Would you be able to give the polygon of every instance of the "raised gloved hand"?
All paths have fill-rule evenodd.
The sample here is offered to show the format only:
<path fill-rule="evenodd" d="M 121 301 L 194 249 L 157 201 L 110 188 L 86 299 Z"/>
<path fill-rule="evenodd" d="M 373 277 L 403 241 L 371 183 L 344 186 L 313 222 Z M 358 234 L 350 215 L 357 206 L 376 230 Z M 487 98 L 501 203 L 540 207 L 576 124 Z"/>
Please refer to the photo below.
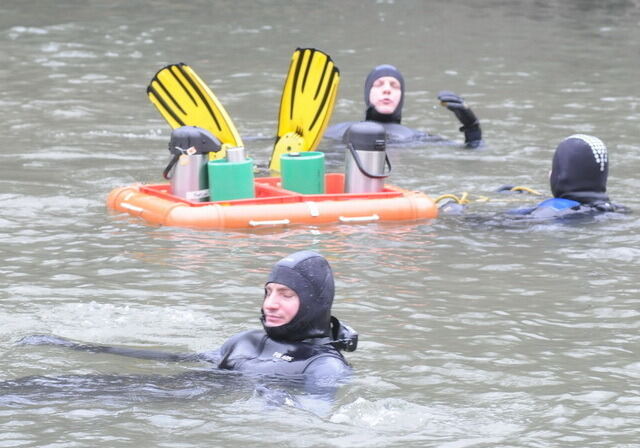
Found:
<path fill-rule="evenodd" d="M 476 148 L 481 145 L 482 134 L 478 120 L 473 112 L 460 96 L 450 91 L 441 91 L 438 95 L 441 105 L 452 111 L 461 123 L 464 125 L 458 129 L 465 133 L 465 146 L 471 148 Z"/>

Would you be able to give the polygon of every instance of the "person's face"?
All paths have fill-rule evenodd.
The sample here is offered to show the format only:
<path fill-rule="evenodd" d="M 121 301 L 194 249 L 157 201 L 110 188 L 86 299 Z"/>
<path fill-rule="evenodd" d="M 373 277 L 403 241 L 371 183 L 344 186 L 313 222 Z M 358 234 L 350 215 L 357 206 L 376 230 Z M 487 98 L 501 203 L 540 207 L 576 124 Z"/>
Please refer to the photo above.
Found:
<path fill-rule="evenodd" d="M 400 81 L 394 77 L 388 76 L 384 76 L 375 80 L 369 94 L 369 101 L 379 114 L 392 114 L 396 109 L 401 100 L 402 94 Z"/>
<path fill-rule="evenodd" d="M 265 297 L 263 303 L 263 311 L 265 318 L 265 326 L 280 326 L 288 323 L 294 318 L 298 311 L 300 306 L 300 301 L 298 296 L 293 290 L 282 284 L 276 283 L 268 283 L 265 288 Z"/>

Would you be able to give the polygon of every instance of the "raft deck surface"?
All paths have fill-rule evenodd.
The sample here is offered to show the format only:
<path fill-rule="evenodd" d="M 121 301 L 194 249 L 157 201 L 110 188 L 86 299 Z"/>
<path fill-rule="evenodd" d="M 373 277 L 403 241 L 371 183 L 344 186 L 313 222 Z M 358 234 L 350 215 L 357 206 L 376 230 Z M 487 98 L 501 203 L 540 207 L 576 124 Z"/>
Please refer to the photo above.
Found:
<path fill-rule="evenodd" d="M 425 194 L 406 190 L 390 185 L 385 185 L 383 191 L 378 193 L 344 193 L 344 173 L 325 174 L 325 194 L 303 194 L 280 188 L 281 177 L 255 178 L 255 198 L 210 202 L 194 202 L 172 195 L 168 184 L 134 185 L 114 189 L 107 198 L 107 207 L 139 217 L 152 224 L 203 229 L 213 229 L 217 230 L 300 224 L 355 223 L 377 221 L 398 221 L 437 218 L 437 208 L 433 200 Z"/>

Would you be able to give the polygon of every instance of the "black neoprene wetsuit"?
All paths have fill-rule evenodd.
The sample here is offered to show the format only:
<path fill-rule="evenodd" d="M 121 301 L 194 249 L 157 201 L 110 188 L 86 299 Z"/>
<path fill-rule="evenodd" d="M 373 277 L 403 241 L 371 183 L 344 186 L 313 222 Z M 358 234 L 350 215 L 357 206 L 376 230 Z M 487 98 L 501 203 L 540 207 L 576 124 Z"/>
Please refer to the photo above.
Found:
<path fill-rule="evenodd" d="M 423 142 L 428 143 L 455 143 L 441 136 L 428 134 L 422 131 L 410 128 L 398 123 L 374 121 L 384 127 L 386 132 L 387 143 L 392 145 L 397 144 L 419 143 Z M 325 137 L 334 140 L 343 141 L 346 133 L 350 126 L 358 122 L 343 122 L 331 126 L 327 128 L 324 134 Z"/>
<path fill-rule="evenodd" d="M 327 387 L 335 387 L 339 381 L 348 377 L 352 370 L 340 352 L 332 346 L 330 338 L 316 338 L 293 342 L 279 342 L 272 339 L 262 330 L 251 330 L 238 334 L 227 340 L 219 350 L 201 354 L 201 359 L 212 362 L 217 364 L 218 368 L 237 371 L 250 375 L 286 377 L 290 379 L 299 379 L 303 382 L 306 391 L 312 393 L 325 392 Z"/>

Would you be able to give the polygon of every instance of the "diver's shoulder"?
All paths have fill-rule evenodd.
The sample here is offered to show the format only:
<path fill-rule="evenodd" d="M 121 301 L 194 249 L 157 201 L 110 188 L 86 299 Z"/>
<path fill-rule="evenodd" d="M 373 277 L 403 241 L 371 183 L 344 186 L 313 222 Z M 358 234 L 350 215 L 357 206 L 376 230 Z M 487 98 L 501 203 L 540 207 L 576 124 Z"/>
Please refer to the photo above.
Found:
<path fill-rule="evenodd" d="M 603 212 L 611 212 L 615 213 L 628 214 L 632 213 L 632 210 L 628 207 L 624 205 L 615 203 L 608 201 L 594 204 L 591 206 L 598 211 Z"/>
<path fill-rule="evenodd" d="M 572 215 L 591 215 L 607 213 L 631 213 L 630 209 L 623 205 L 614 203 L 608 200 L 589 202 L 580 202 L 572 199 L 558 198 L 555 197 L 544 200 L 532 208 L 524 210 L 518 214 L 528 215 L 537 218 L 549 218 L 568 217 Z"/>
<path fill-rule="evenodd" d="M 419 143 L 423 143 L 442 144 L 446 145 L 455 143 L 442 136 L 416 129 L 397 123 L 380 123 L 385 128 L 387 139 L 387 143 L 391 145 L 407 145 Z"/>
<path fill-rule="evenodd" d="M 379 123 L 384 127 L 386 134 L 387 142 L 390 144 L 399 144 L 417 142 L 423 140 L 428 135 L 424 132 L 398 123 Z"/>
<path fill-rule="evenodd" d="M 368 121 L 381 125 L 385 130 L 387 143 L 391 145 L 406 145 L 414 143 L 424 143 L 447 144 L 454 143 L 449 140 L 439 135 L 432 134 L 397 123 L 393 122 L 382 122 L 371 120 Z M 325 130 L 324 137 L 332 140 L 343 141 L 347 130 L 354 124 L 360 122 L 354 121 L 336 123 L 330 126 Z"/>
<path fill-rule="evenodd" d="M 264 330 L 258 329 L 252 329 L 254 330 L 249 330 L 238 333 L 232 336 L 223 344 L 221 348 L 222 352 L 226 352 L 231 350 L 240 345 L 250 345 L 254 346 L 258 344 L 262 341 L 267 337 Z"/>
<path fill-rule="evenodd" d="M 355 123 L 355 121 L 351 121 L 347 122 L 343 122 L 332 125 L 326 128 L 324 133 L 324 137 L 334 140 L 342 141 L 345 134 L 349 127 Z"/>
<path fill-rule="evenodd" d="M 305 373 L 308 373 L 316 375 L 339 375 L 351 371 L 351 368 L 345 359 L 339 351 L 334 349 L 324 351 L 315 355 L 309 359 L 304 369 Z"/>

